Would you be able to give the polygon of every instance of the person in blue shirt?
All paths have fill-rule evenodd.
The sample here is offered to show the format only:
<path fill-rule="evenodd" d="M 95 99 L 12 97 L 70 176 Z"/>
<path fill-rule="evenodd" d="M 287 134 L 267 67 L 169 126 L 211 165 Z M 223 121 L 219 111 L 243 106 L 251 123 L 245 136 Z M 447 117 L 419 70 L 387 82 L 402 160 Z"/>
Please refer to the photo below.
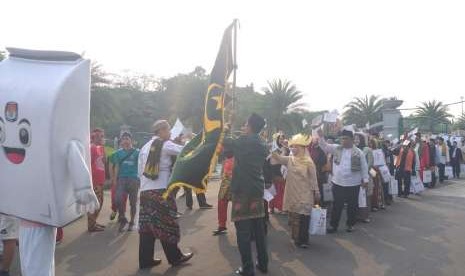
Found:
<path fill-rule="evenodd" d="M 126 193 L 128 195 L 130 204 L 130 219 L 128 229 L 128 231 L 132 231 L 134 226 L 134 221 L 136 213 L 137 198 L 140 182 L 138 176 L 138 165 L 139 149 L 133 147 L 131 134 L 125 131 L 120 137 L 121 148 L 113 154 L 111 160 L 114 170 L 113 175 L 115 176 L 112 181 L 112 185 L 116 185 L 116 204 L 118 209 L 120 226 L 119 227 L 119 232 L 123 231 L 128 222 L 128 221 L 125 215 L 125 209 L 123 197 Z"/>

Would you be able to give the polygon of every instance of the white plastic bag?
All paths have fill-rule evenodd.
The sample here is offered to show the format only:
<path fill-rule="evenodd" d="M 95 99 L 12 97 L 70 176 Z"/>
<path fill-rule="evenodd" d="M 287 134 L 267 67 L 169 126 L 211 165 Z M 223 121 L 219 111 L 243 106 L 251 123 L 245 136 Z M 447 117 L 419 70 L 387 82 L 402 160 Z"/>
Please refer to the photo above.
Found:
<path fill-rule="evenodd" d="M 412 176 L 411 179 L 410 192 L 416 194 L 418 194 L 424 191 L 424 186 L 421 180 L 418 176 Z"/>
<path fill-rule="evenodd" d="M 380 172 L 382 177 L 382 179 L 384 183 L 388 183 L 390 181 L 391 177 L 389 169 L 386 165 L 379 167 Z"/>
<path fill-rule="evenodd" d="M 361 187 L 359 192 L 359 196 L 358 203 L 359 207 L 362 208 L 367 207 L 367 203 L 366 198 L 367 197 L 366 190 L 365 188 Z"/>
<path fill-rule="evenodd" d="M 389 187 L 389 194 L 392 195 L 398 195 L 398 180 L 396 180 L 393 176 L 390 180 Z"/>
<path fill-rule="evenodd" d="M 452 166 L 445 166 L 445 176 L 450 177 L 448 178 L 452 178 L 453 176 L 453 171 Z"/>
<path fill-rule="evenodd" d="M 326 220 L 327 210 L 319 207 L 314 207 L 311 212 L 311 216 L 309 230 L 310 235 L 326 235 Z"/>
<path fill-rule="evenodd" d="M 385 159 L 384 153 L 383 153 L 382 149 L 377 149 L 372 151 L 373 153 L 374 161 L 373 165 L 376 166 L 382 166 L 386 164 Z"/>
<path fill-rule="evenodd" d="M 429 170 L 424 170 L 423 173 L 423 183 L 431 183 L 432 181 L 432 172 Z"/>
<path fill-rule="evenodd" d="M 332 184 L 330 183 L 324 183 L 323 186 L 323 200 L 326 202 L 332 202 L 334 200 L 332 190 Z"/>

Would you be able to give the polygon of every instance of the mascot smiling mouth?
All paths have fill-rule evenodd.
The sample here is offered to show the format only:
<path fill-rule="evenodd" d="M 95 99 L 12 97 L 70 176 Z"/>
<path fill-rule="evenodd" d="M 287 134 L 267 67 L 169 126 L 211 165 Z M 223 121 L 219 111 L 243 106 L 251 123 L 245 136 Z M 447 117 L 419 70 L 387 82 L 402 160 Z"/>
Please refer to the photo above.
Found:
<path fill-rule="evenodd" d="M 14 164 L 20 164 L 24 161 L 25 157 L 25 153 L 26 153 L 25 149 L 21 148 L 12 148 L 6 147 L 4 146 L 3 148 L 8 160 Z"/>

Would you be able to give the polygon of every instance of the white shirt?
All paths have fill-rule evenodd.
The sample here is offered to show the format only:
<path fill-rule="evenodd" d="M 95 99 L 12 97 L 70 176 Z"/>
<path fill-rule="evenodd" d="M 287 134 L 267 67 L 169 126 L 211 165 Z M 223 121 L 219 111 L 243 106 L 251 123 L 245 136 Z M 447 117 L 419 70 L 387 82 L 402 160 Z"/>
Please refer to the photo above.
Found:
<path fill-rule="evenodd" d="M 447 145 L 445 145 L 446 150 L 446 154 L 444 157 L 442 154 L 442 145 L 438 145 L 440 144 L 436 145 L 438 159 L 440 164 L 445 164 L 449 162 L 450 162 L 450 160 L 449 149 Z"/>
<path fill-rule="evenodd" d="M 333 171 L 332 182 L 337 185 L 347 187 L 356 186 L 362 184 L 362 180 L 364 183 L 368 183 L 369 179 L 368 172 L 368 165 L 364 153 L 359 149 L 355 149 L 359 151 L 361 158 L 361 171 L 352 171 L 351 166 L 352 148 L 349 149 L 343 148 L 341 157 L 340 164 L 336 164 L 333 160 Z M 334 155 L 339 145 L 335 144 L 328 144 L 325 140 L 320 137 L 319 144 L 323 151 Z"/>
<path fill-rule="evenodd" d="M 183 148 L 183 146 L 176 144 L 171 141 L 166 141 L 163 146 L 161 153 L 159 168 L 159 175 L 156 180 L 152 180 L 144 176 L 143 175 L 144 170 L 150 150 L 152 144 L 154 140 L 158 138 L 156 135 L 151 140 L 144 145 L 140 151 L 139 155 L 138 166 L 138 173 L 140 180 L 140 191 L 152 190 L 157 189 L 166 189 L 168 184 L 169 179 L 171 174 L 172 162 L 171 156 L 176 156 L 180 153 Z"/>

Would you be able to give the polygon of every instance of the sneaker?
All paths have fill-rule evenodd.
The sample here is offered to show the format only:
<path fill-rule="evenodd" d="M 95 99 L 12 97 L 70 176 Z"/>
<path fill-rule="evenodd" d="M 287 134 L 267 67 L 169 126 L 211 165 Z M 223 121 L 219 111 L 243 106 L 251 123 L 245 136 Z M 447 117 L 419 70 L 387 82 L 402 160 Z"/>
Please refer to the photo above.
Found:
<path fill-rule="evenodd" d="M 171 266 L 178 266 L 182 264 L 187 262 L 188 261 L 192 258 L 194 254 L 192 253 L 184 253 L 186 254 L 182 254 L 180 258 L 176 261 L 172 263 L 171 262 Z"/>
<path fill-rule="evenodd" d="M 215 236 L 219 235 L 223 235 L 227 233 L 227 228 L 223 227 L 218 227 L 218 229 L 213 231 L 213 235 Z"/>
<path fill-rule="evenodd" d="M 128 225 L 128 222 L 126 218 L 124 218 L 120 219 L 120 221 L 119 232 L 123 232 L 126 225 L 127 223 Z"/>
<path fill-rule="evenodd" d="M 129 225 L 127 231 L 129 232 L 133 231 L 134 223 L 130 222 L 132 223 L 129 223 Z"/>
<path fill-rule="evenodd" d="M 307 249 L 309 246 L 308 244 L 304 243 L 295 243 L 296 247 L 303 249 Z"/>
<path fill-rule="evenodd" d="M 212 209 L 213 207 L 214 206 L 207 203 L 206 203 L 202 205 L 201 204 L 200 209 Z"/>
<path fill-rule="evenodd" d="M 353 226 L 347 226 L 346 231 L 346 232 L 350 233 L 356 230 L 355 229 Z"/>
<path fill-rule="evenodd" d="M 329 234 L 336 233 L 337 232 L 337 228 L 332 227 L 328 227 L 327 229 L 327 233 Z"/>
<path fill-rule="evenodd" d="M 117 212 L 113 211 L 110 216 L 110 221 L 112 221 L 116 218 Z"/>
<path fill-rule="evenodd" d="M 92 227 L 94 228 L 89 228 L 88 231 L 90 233 L 96 232 L 100 232 L 104 231 L 104 228 L 102 228 L 96 225 L 97 226 Z"/>
<path fill-rule="evenodd" d="M 261 273 L 266 274 L 268 273 L 268 268 L 266 267 L 261 266 L 257 260 L 256 263 L 256 267 Z"/>
<path fill-rule="evenodd" d="M 162 260 L 158 259 L 153 259 L 151 263 L 142 265 L 139 267 L 142 271 L 142 269 L 147 269 L 160 265 L 162 262 Z"/>
<path fill-rule="evenodd" d="M 256 275 L 252 272 L 253 273 L 248 273 L 244 272 L 242 267 L 239 267 L 239 268 L 235 270 L 234 275 L 240 275 L 245 276 Z"/>

